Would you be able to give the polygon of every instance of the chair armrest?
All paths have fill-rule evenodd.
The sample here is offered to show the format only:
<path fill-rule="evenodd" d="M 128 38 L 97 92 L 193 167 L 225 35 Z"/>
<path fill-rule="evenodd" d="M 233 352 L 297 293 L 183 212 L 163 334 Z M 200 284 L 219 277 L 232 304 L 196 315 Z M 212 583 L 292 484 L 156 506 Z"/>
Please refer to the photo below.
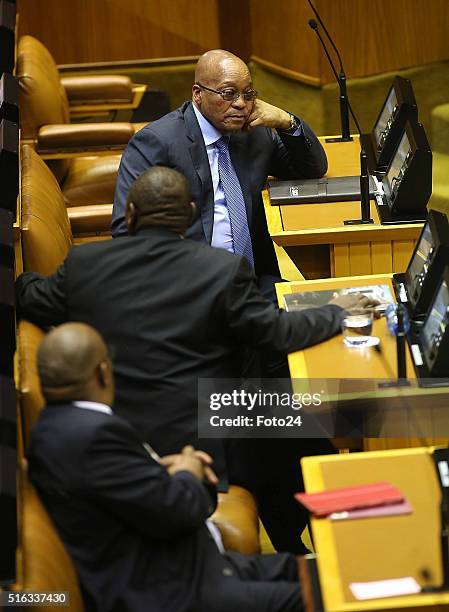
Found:
<path fill-rule="evenodd" d="M 87 151 L 123 149 L 134 134 L 134 129 L 132 124 L 123 122 L 115 123 L 58 124 L 46 125 L 41 127 L 38 133 L 37 144 L 37 153 L 77 152 L 78 150 Z"/>
<path fill-rule="evenodd" d="M 139 122 L 137 123 L 132 123 L 134 133 L 136 133 L 145 127 L 150 123 L 148 122 Z"/>
<path fill-rule="evenodd" d="M 239 486 L 234 485 L 230 485 L 227 493 L 220 493 L 218 496 L 218 502 L 217 509 L 211 517 L 212 521 L 217 525 L 220 530 L 222 537 L 224 546 L 226 550 L 233 550 L 245 554 L 256 554 L 260 552 L 259 533 L 259 523 L 257 509 L 255 500 L 252 494 L 247 490 Z"/>
<path fill-rule="evenodd" d="M 84 76 L 64 77 L 59 80 L 66 91 L 69 103 L 78 105 L 85 104 L 104 104 L 127 103 L 133 101 L 133 85 L 130 78 L 126 76 L 112 75 L 93 75 L 91 76 Z"/>
<path fill-rule="evenodd" d="M 89 205 L 73 207 L 68 207 L 67 211 L 71 225 L 73 235 L 84 234 L 92 234 L 110 232 L 112 215 L 112 204 L 100 204 L 98 205 Z"/>

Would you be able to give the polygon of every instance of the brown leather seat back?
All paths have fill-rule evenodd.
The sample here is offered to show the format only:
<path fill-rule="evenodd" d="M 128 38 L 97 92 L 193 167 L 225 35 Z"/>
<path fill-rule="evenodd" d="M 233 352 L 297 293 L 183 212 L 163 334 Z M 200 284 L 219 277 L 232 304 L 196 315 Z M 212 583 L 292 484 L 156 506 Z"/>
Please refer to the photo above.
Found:
<path fill-rule="evenodd" d="M 26 451 L 29 445 L 31 431 L 44 404 L 44 399 L 41 392 L 38 375 L 36 358 L 38 348 L 44 336 L 44 332 L 39 328 L 28 321 L 22 320 L 18 326 L 17 344 L 19 383 L 20 411 L 24 450 Z"/>
<path fill-rule="evenodd" d="M 32 36 L 26 35 L 19 39 L 17 51 L 16 73 L 19 83 L 19 102 L 21 135 L 22 139 L 36 139 L 41 126 L 49 124 L 64 124 L 70 121 L 69 105 L 66 92 L 60 81 L 60 75 L 56 64 L 51 54 L 41 42 Z M 52 160 L 49 165 L 61 184 L 70 168 L 70 159 Z"/>
<path fill-rule="evenodd" d="M 19 39 L 17 55 L 16 72 L 19 82 L 19 104 L 21 120 L 22 139 L 36 138 L 39 128 L 43 125 L 69 123 L 69 105 L 65 90 L 61 84 L 59 72 L 53 58 L 45 46 L 34 37 L 27 35 Z"/>
<path fill-rule="evenodd" d="M 59 186 L 53 174 L 34 150 L 28 144 L 21 147 L 21 162 L 22 178 L 21 201 L 22 207 L 21 230 L 24 271 L 32 271 L 47 275 L 52 274 L 64 260 L 73 243 L 73 239 L 64 198 Z"/>
<path fill-rule="evenodd" d="M 216 524 L 220 530 L 225 548 L 245 554 L 255 554 L 260 553 L 259 530 L 259 525 L 257 508 L 255 500 L 252 494 L 247 490 L 239 486 L 234 485 L 230 485 L 227 493 L 220 493 L 218 499 L 218 506 L 211 518 Z"/>
<path fill-rule="evenodd" d="M 26 472 L 26 463 L 23 459 L 23 450 L 20 450 L 18 489 L 19 529 L 18 573 L 20 583 L 15 586 L 21 590 L 27 590 L 35 592 L 69 592 L 70 602 L 70 610 L 74 612 L 84 612 L 84 608 L 77 577 L 71 560 L 53 524 L 29 479 Z M 21 430 L 25 452 L 29 444 L 31 430 L 44 404 L 38 378 L 36 358 L 38 348 L 44 336 L 44 332 L 28 321 L 20 321 L 18 328 L 18 360 Z M 34 607 L 39 612 L 49 610 L 48 606 L 42 604 Z"/>
<path fill-rule="evenodd" d="M 65 591 L 69 593 L 70 601 L 69 608 L 71 612 L 84 612 L 84 608 L 77 577 L 73 564 L 54 526 L 27 475 L 26 470 L 22 468 L 20 476 L 19 493 L 21 517 L 21 554 L 23 570 L 23 589 L 35 592 L 58 592 Z M 32 607 L 39 612 L 49 610 L 48 605 L 38 604 Z"/>

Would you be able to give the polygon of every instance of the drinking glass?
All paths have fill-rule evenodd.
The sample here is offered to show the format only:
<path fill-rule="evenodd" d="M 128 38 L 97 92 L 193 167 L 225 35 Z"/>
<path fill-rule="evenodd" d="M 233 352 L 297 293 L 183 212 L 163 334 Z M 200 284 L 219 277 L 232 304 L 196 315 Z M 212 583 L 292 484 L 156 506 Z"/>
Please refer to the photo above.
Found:
<path fill-rule="evenodd" d="M 373 312 L 365 312 L 367 313 L 349 315 L 344 318 L 341 325 L 345 345 L 349 347 L 362 347 L 370 344 L 373 324 Z"/>

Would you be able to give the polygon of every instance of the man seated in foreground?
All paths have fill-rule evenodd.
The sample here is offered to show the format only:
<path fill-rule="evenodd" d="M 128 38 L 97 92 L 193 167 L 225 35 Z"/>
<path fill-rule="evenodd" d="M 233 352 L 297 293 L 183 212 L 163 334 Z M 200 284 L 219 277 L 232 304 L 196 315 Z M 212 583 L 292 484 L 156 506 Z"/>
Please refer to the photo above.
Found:
<path fill-rule="evenodd" d="M 93 328 L 81 323 L 67 323 L 52 330 L 44 339 L 38 351 L 38 368 L 42 391 L 47 403 L 32 433 L 29 454 L 29 475 L 72 558 L 78 573 L 87 612 L 244 612 L 296 612 L 302 610 L 295 558 L 289 554 L 250 556 L 221 552 L 205 522 L 214 510 L 216 503 L 214 485 L 216 478 L 210 466 L 212 459 L 205 453 L 186 446 L 179 454 L 159 459 L 150 447 L 142 445 L 132 427 L 113 413 L 114 383 L 111 360 L 102 338 Z"/>
<path fill-rule="evenodd" d="M 129 192 L 126 217 L 129 234 L 123 238 L 74 247 L 58 270 L 48 278 L 28 271 L 17 279 L 17 307 L 20 315 L 43 327 L 78 320 L 93 326 L 114 349 L 114 371 L 117 389 L 113 410 L 132 424 L 143 441 L 149 441 L 160 455 L 175 453 L 186 444 L 197 444 L 198 379 L 236 379 L 242 375 L 241 356 L 247 351 L 278 351 L 284 354 L 318 343 L 338 333 L 347 309 L 367 307 L 371 301 L 360 294 L 341 296 L 328 305 L 299 312 L 280 311 L 258 291 L 253 269 L 244 257 L 208 245 L 182 238 L 196 215 L 187 180 L 172 168 L 152 167 L 139 177 Z M 219 439 L 203 439 L 200 446 L 211 455 L 224 491 L 228 482 L 250 489 L 257 497 L 259 514 L 275 548 L 299 554 L 306 551 L 300 539 L 308 517 L 293 498 L 293 493 L 302 489 L 299 461 L 301 456 L 328 452 L 333 448 L 328 440 L 282 440 L 280 448 L 271 440 L 231 440 L 232 444 Z"/>

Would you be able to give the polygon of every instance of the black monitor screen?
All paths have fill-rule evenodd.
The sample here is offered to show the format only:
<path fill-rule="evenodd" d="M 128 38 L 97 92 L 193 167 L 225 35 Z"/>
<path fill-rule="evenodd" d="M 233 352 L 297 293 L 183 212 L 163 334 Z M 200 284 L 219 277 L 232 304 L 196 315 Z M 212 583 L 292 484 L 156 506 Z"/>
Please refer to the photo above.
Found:
<path fill-rule="evenodd" d="M 380 146 L 381 137 L 386 128 L 389 121 L 394 113 L 395 109 L 398 105 L 397 97 L 394 88 L 392 88 L 388 96 L 381 113 L 374 128 L 375 139 L 379 146 Z"/>
<path fill-rule="evenodd" d="M 405 159 L 411 148 L 409 140 L 405 131 L 402 137 L 398 148 L 396 152 L 387 174 L 387 178 L 391 189 L 393 190 L 396 180 L 399 178 L 400 172 L 403 166 Z"/>
<path fill-rule="evenodd" d="M 412 283 L 421 275 L 427 273 L 431 252 L 434 246 L 434 242 L 428 222 L 425 226 L 420 238 L 414 254 L 408 266 L 408 276 Z"/>
<path fill-rule="evenodd" d="M 443 281 L 440 286 L 430 312 L 422 329 L 422 340 L 424 348 L 426 351 L 433 346 L 434 340 L 439 333 L 449 305 L 449 291 L 445 280 Z"/>

